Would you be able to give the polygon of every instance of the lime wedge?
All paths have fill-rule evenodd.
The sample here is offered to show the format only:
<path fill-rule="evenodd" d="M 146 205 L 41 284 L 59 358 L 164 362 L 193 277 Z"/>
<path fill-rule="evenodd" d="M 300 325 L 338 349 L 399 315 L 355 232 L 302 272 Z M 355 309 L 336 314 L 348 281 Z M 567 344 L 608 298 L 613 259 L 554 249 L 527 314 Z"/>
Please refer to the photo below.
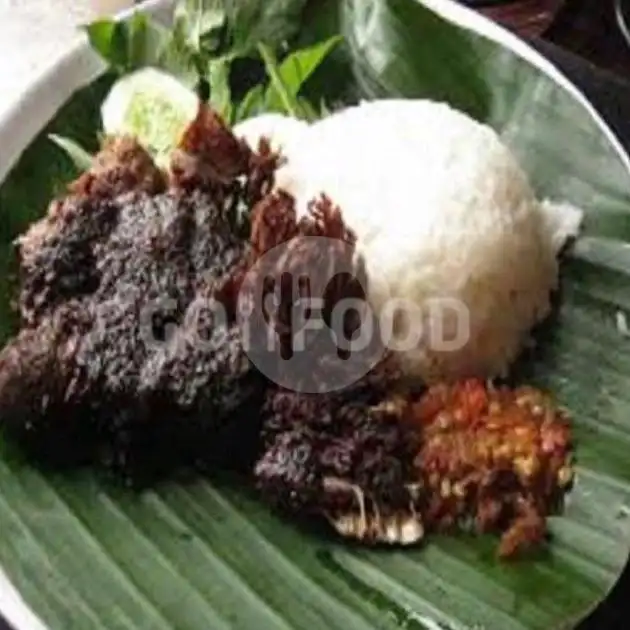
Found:
<path fill-rule="evenodd" d="M 182 84 L 173 76 L 153 68 L 148 68 L 137 71 L 122 78 L 115 83 L 102 105 L 101 110 L 103 129 L 106 135 L 118 135 L 127 134 L 135 136 L 138 140 L 153 156 L 160 165 L 165 164 L 185 129 L 194 119 L 197 113 L 199 101 L 197 95 Z"/>

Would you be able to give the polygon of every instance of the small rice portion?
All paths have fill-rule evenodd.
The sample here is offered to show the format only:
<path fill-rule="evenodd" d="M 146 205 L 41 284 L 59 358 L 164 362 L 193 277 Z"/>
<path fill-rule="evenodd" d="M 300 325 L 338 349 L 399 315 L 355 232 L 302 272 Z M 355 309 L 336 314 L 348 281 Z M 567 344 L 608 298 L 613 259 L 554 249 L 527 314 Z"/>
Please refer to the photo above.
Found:
<path fill-rule="evenodd" d="M 429 382 L 471 376 L 493 377 L 504 373 L 527 341 L 532 327 L 550 313 L 550 297 L 558 282 L 557 252 L 568 236 L 579 228 L 577 214 L 563 221 L 563 205 L 542 207 L 515 158 L 492 129 L 445 105 L 427 100 L 384 100 L 365 103 L 342 111 L 312 125 L 291 157 L 291 192 L 296 196 L 301 213 L 310 199 L 323 191 L 341 206 L 346 222 L 357 234 L 359 252 L 364 256 L 370 280 L 369 299 L 384 321 L 391 314 L 394 341 L 403 355 L 408 372 Z M 400 307 L 394 310 L 392 300 L 397 300 Z"/>

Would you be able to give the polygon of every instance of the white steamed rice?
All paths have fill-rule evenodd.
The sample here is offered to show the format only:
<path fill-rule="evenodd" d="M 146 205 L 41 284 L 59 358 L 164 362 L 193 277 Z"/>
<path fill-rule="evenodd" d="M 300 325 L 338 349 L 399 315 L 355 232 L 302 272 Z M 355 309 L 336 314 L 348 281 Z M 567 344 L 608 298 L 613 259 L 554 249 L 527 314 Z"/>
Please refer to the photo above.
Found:
<path fill-rule="evenodd" d="M 324 191 L 341 207 L 346 221 L 354 230 L 370 276 L 369 297 L 372 306 L 384 316 L 393 297 L 410 303 L 394 319 L 394 339 L 403 340 L 410 328 L 423 335 L 401 353 L 408 371 L 428 381 L 472 375 L 490 377 L 503 373 L 527 341 L 532 327 L 550 313 L 550 293 L 556 288 L 558 277 L 557 253 L 569 236 L 577 234 L 582 214 L 570 206 L 538 202 L 527 178 L 515 158 L 492 129 L 443 104 L 425 100 L 385 100 L 362 104 L 339 112 L 298 132 L 287 144 L 289 163 L 280 184 L 294 194 L 303 213 L 309 200 Z M 466 317 L 450 308 L 439 310 L 445 299 L 464 306 L 470 320 L 466 343 L 439 348 L 435 339 L 452 340 L 466 332 Z M 256 132 L 265 133 L 263 123 Z"/>

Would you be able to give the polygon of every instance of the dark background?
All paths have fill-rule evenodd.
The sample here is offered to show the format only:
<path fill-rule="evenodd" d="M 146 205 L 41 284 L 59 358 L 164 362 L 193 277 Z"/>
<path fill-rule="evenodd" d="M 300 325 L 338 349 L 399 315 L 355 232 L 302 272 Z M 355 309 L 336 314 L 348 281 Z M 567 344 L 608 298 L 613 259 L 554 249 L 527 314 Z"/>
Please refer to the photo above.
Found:
<path fill-rule="evenodd" d="M 615 10 L 615 0 L 461 0 L 465 4 L 474 5 L 477 9 L 528 39 L 537 48 L 552 60 L 581 89 L 617 133 L 628 151 L 630 151 L 630 45 L 622 36 Z M 630 610 L 626 610 L 624 603 L 626 593 L 630 593 L 630 567 L 626 566 L 624 574 L 607 600 L 585 621 L 579 626 L 579 630 L 625 630 L 630 627 Z M 0 618 L 0 630 L 11 630 L 7 624 Z M 630 0 L 619 0 L 627 8 L 630 19 Z"/>

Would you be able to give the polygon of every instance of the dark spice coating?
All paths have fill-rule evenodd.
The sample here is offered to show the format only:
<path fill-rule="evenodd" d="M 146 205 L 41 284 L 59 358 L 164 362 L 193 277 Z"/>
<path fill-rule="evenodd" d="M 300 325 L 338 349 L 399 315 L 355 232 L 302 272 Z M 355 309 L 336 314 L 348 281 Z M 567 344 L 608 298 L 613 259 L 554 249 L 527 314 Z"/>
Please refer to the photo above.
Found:
<path fill-rule="evenodd" d="M 111 199 L 128 191 L 143 192 L 149 194 L 156 194 L 164 191 L 166 187 L 166 175 L 154 163 L 148 152 L 132 136 L 106 137 L 100 152 L 94 158 L 91 168 L 70 185 L 69 192 L 74 196 L 95 199 Z"/>
<path fill-rule="evenodd" d="M 275 172 L 281 162 L 281 157 L 272 151 L 267 140 L 262 139 L 257 151 L 252 151 L 243 139 L 236 138 L 218 114 L 208 107 L 203 106 L 199 108 L 197 117 L 184 133 L 171 159 L 169 178 L 172 187 L 182 190 L 198 190 L 211 191 L 216 199 L 227 197 L 238 197 L 249 210 L 272 190 Z"/>
<path fill-rule="evenodd" d="M 227 454 L 231 462 L 237 461 L 241 444 L 251 446 L 258 427 L 251 409 L 261 404 L 265 383 L 246 358 L 235 319 L 235 298 L 250 247 L 242 235 L 242 215 L 272 186 L 274 155 L 255 156 L 243 147 L 244 167 L 231 174 L 238 179 L 221 178 L 198 190 L 187 189 L 173 182 L 167 191 L 162 173 L 129 143 L 109 141 L 93 167 L 72 186 L 67 199 L 54 201 L 45 217 L 18 241 L 21 289 L 18 304 L 23 329 L 0 354 L 0 417 L 6 432 L 40 460 L 61 464 L 99 460 L 133 483 L 148 483 L 183 466 L 202 465 Z M 207 178 L 206 156 L 189 154 Z M 240 424 L 241 410 L 247 417 Z"/>
<path fill-rule="evenodd" d="M 49 317 L 44 318 L 38 327 L 25 328 L 7 344 L 0 354 L 0 409 L 3 429 L 39 461 L 57 466 L 85 464 L 95 456 L 97 445 L 93 428 L 87 424 L 83 415 L 85 409 L 81 387 L 74 369 L 74 357 L 81 338 L 92 326 L 80 304 L 70 302 L 60 307 Z"/>
<path fill-rule="evenodd" d="M 248 299 L 262 305 L 261 312 L 250 318 L 250 352 L 259 365 L 264 364 L 272 381 L 285 385 L 289 379 L 293 390 L 315 392 L 326 390 L 331 381 L 346 380 L 346 371 L 365 373 L 381 357 L 380 335 L 372 335 L 370 346 L 355 354 L 351 364 L 339 359 L 349 357 L 349 351 L 340 347 L 329 328 L 334 307 L 346 298 L 365 304 L 367 277 L 362 258 L 357 254 L 355 234 L 344 223 L 340 209 L 325 195 L 315 199 L 309 204 L 308 213 L 298 218 L 293 197 L 280 190 L 265 197 L 253 208 L 251 219 L 251 263 L 242 286 L 240 306 L 247 311 Z M 308 309 L 308 298 L 322 299 L 322 318 L 328 326 L 301 331 L 303 346 L 295 352 L 296 325 L 306 313 L 299 309 Z M 351 310 L 343 323 L 343 335 L 349 340 L 363 322 L 359 314 Z M 267 346 L 268 330 L 276 337 L 277 345 Z M 358 361 L 364 362 L 365 370 L 358 367 Z M 325 373 L 327 382 L 317 380 Z"/>
<path fill-rule="evenodd" d="M 401 510 L 406 510 L 414 500 L 407 484 L 413 481 L 413 461 L 419 447 L 416 432 L 406 427 L 402 417 L 406 406 L 403 399 L 396 396 L 396 377 L 382 365 L 363 380 L 351 387 L 329 394 L 303 394 L 277 389 L 268 393 L 263 412 L 264 417 L 263 428 L 264 452 L 257 463 L 254 472 L 258 488 L 269 503 L 285 511 L 319 513 L 330 517 L 358 510 L 356 496 L 350 490 L 351 486 L 360 489 L 366 500 L 376 506 L 382 516 Z"/>
<path fill-rule="evenodd" d="M 304 393 L 304 382 L 296 382 L 296 373 L 292 374 L 293 391 L 281 388 L 270 388 L 263 409 L 263 448 L 254 470 L 256 484 L 263 497 L 273 506 L 289 513 L 323 514 L 332 521 L 349 513 L 357 513 L 364 508 L 373 516 L 385 519 L 400 512 L 413 516 L 416 508 L 415 492 L 407 486 L 412 481 L 414 456 L 419 447 L 416 432 L 405 427 L 401 417 L 407 406 L 405 400 L 395 397 L 401 378 L 395 357 L 382 355 L 382 348 L 371 348 L 362 358 L 368 368 L 381 358 L 377 368 L 361 370 L 356 362 L 347 367 L 334 344 L 326 345 L 326 331 L 316 331 L 305 346 L 322 348 L 318 354 L 308 353 L 309 364 L 304 371 L 304 377 L 321 378 L 322 393 Z M 291 356 L 293 337 L 291 310 L 296 297 L 324 297 L 323 316 L 328 323 L 333 306 L 345 298 L 365 299 L 367 279 L 363 265 L 355 250 L 355 236 L 344 223 L 340 209 L 324 196 L 313 201 L 306 216 L 298 218 L 292 197 L 280 191 L 263 199 L 252 211 L 251 227 L 252 270 L 244 285 L 245 296 L 249 283 L 270 292 L 278 287 L 267 287 L 260 278 L 284 279 L 307 278 L 308 282 L 298 286 L 301 296 L 281 289 L 276 310 L 265 313 L 268 323 L 279 337 L 281 350 L 276 359 L 280 378 L 284 358 Z M 326 389 L 346 369 L 366 375 L 350 387 L 331 392 Z M 308 383 L 310 391 L 319 391 L 316 383 Z M 349 321 L 347 334 L 358 322 Z M 381 536 L 382 530 L 373 528 L 374 536 Z"/>

